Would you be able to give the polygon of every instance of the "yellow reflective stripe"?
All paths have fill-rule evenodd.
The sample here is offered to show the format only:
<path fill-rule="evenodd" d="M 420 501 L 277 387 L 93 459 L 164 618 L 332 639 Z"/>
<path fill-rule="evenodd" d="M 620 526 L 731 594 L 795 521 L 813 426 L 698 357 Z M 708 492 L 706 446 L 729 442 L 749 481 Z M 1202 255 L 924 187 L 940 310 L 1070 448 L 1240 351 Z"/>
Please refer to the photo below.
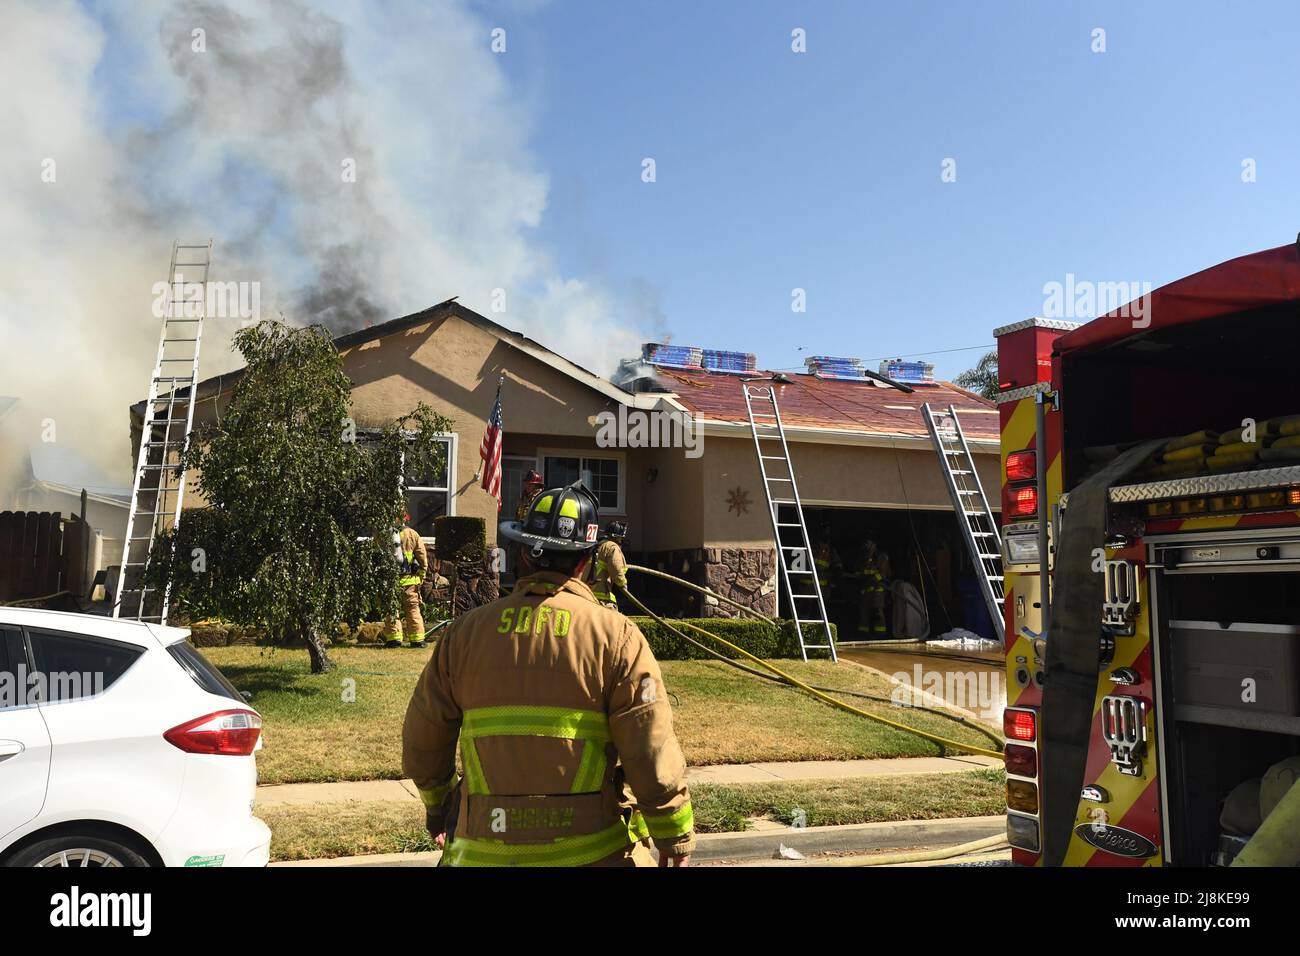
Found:
<path fill-rule="evenodd" d="M 399 586 L 407 586 L 418 585 L 423 582 L 419 576 L 409 576 L 405 577 L 399 578 Z"/>
<path fill-rule="evenodd" d="M 629 833 L 634 841 L 638 842 L 650 837 L 650 832 L 643 814 L 638 810 L 634 810 L 631 815 L 627 824 Z"/>
<path fill-rule="evenodd" d="M 570 789 L 570 793 L 587 793 L 599 791 L 605 774 L 607 760 L 604 742 L 588 738 L 584 743 L 582 756 Z"/>
<path fill-rule="evenodd" d="M 576 500 L 570 498 L 562 500 L 560 511 L 560 516 L 565 517 L 569 517 L 575 519 L 579 518 L 579 508 Z"/>
<path fill-rule="evenodd" d="M 607 716 L 603 712 L 557 707 L 513 705 L 466 710 L 463 715 L 462 735 L 470 739 L 481 737 L 509 735 L 554 737 L 568 739 L 596 740 L 602 743 L 610 739 Z"/>
<path fill-rule="evenodd" d="M 461 778 L 453 771 L 452 775 L 447 783 L 430 789 L 418 788 L 419 794 L 424 805 L 429 808 L 440 807 L 446 797 L 459 782 Z"/>
<path fill-rule="evenodd" d="M 549 843 L 535 844 L 509 844 L 496 840 L 455 837 L 448 846 L 444 855 L 444 863 L 451 866 L 580 866 L 594 862 L 626 848 L 630 843 L 626 826 L 621 820 L 609 828 L 582 836 L 559 838 Z"/>
<path fill-rule="evenodd" d="M 692 831 L 694 822 L 692 804 L 688 801 L 679 809 L 666 815 L 644 814 L 651 838 L 659 839 L 667 839 L 683 836 Z"/>
<path fill-rule="evenodd" d="M 465 771 L 465 782 L 468 793 L 476 795 L 485 795 L 489 793 L 474 739 L 464 734 L 463 729 L 460 738 L 462 763 Z"/>
<path fill-rule="evenodd" d="M 553 500 L 553 496 L 547 495 L 541 498 L 537 503 L 534 509 L 535 513 L 549 513 L 551 510 Z"/>

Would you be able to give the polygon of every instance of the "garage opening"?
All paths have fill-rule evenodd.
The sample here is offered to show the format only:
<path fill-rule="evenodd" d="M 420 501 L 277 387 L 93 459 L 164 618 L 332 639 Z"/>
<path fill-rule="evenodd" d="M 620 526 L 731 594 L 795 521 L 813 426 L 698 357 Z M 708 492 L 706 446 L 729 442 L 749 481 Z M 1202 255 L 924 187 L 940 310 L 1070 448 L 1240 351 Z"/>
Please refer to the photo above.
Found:
<path fill-rule="evenodd" d="M 866 509 L 806 506 L 803 510 L 828 616 L 837 627 L 840 642 L 932 638 L 955 628 L 963 628 L 985 638 L 995 639 L 995 631 L 979 589 L 979 582 L 952 511 Z M 906 613 L 909 603 L 924 607 L 929 633 L 917 633 L 916 615 Z"/>

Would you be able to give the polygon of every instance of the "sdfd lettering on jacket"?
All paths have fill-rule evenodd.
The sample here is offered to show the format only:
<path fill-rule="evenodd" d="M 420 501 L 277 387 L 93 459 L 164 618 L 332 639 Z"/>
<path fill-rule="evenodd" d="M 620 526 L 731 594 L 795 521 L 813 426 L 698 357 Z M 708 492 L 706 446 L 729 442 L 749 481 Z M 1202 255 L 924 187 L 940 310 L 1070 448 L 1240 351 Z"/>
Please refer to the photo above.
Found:
<path fill-rule="evenodd" d="M 539 636 L 547 634 L 557 637 L 564 637 L 569 633 L 572 617 L 570 610 L 541 604 L 534 608 L 528 605 L 503 608 L 500 615 L 500 622 L 497 628 L 497 633 Z"/>

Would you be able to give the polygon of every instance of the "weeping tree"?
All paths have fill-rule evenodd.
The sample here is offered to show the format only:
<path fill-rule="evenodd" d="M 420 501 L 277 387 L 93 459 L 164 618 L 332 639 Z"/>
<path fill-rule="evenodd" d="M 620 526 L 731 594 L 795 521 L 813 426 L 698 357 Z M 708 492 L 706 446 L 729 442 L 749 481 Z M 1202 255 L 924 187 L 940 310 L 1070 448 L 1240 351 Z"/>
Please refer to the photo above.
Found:
<path fill-rule="evenodd" d="M 998 370 L 998 356 L 996 351 L 991 351 L 982 356 L 975 367 L 959 374 L 953 381 L 957 385 L 991 400 L 997 398 L 999 393 Z"/>
<path fill-rule="evenodd" d="M 393 558 L 392 529 L 403 511 L 402 477 L 435 474 L 446 464 L 440 434 L 450 430 L 452 422 L 422 404 L 398 419 L 361 432 L 351 418 L 351 386 L 330 336 L 323 327 L 293 328 L 279 322 L 265 321 L 237 332 L 233 346 L 247 364 L 225 411 L 216 422 L 195 430 L 182 459 L 206 505 L 186 511 L 177 529 L 157 541 L 147 575 L 153 587 L 171 583 L 173 603 L 191 617 L 210 616 L 262 630 L 275 642 L 303 641 L 308 649 L 314 674 L 331 668 L 324 639 L 341 625 L 386 616 L 396 609 L 399 569 Z"/>

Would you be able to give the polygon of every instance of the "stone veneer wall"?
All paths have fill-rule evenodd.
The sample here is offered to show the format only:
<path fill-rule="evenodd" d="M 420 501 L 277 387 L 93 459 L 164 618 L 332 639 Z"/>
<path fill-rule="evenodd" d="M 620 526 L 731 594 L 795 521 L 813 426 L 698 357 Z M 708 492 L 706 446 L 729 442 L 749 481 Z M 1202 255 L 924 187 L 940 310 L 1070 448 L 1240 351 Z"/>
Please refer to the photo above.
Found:
<path fill-rule="evenodd" d="M 777 609 L 777 569 L 774 549 L 705 548 L 668 551 L 640 555 L 632 560 L 699 585 L 769 616 L 775 616 Z M 739 617 L 742 613 L 721 603 L 711 603 L 704 597 L 667 582 L 632 573 L 629 584 L 640 598 L 659 613 L 685 617 Z"/>

